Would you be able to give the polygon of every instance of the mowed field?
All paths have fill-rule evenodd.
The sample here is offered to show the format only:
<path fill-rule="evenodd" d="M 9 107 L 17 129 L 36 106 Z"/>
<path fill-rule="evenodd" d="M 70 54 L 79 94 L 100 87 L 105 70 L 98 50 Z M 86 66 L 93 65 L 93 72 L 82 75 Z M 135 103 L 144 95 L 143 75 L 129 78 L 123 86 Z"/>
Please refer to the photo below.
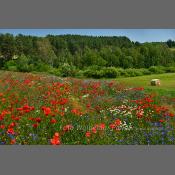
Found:
<path fill-rule="evenodd" d="M 155 75 L 132 78 L 121 78 L 110 80 L 102 80 L 67 78 L 63 78 L 42 74 L 22 73 L 1 71 L 0 78 L 0 144 L 35 145 L 89 145 L 108 145 L 120 144 L 125 145 L 170 144 L 175 144 L 175 114 L 174 107 L 175 101 L 173 96 L 174 90 L 174 78 L 175 74 L 169 74 Z M 151 78 L 159 78 L 161 81 L 161 87 L 153 87 L 149 85 Z"/>
<path fill-rule="evenodd" d="M 175 97 L 175 73 L 165 73 L 167 74 L 162 74 L 150 75 L 134 77 L 121 78 L 117 78 L 116 81 L 122 83 L 123 83 L 128 86 L 135 87 L 143 87 L 149 92 L 153 92 L 158 94 L 159 95 L 164 95 L 168 96 Z M 151 87 L 150 82 L 153 79 L 160 79 L 161 85 L 159 86 L 152 86 Z"/>

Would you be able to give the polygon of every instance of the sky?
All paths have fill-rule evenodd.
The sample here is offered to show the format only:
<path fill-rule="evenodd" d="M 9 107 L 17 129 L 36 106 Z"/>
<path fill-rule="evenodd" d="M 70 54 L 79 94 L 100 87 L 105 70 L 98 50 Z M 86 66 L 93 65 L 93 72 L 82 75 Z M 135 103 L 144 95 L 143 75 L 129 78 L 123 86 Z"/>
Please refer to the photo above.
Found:
<path fill-rule="evenodd" d="M 14 35 L 22 34 L 25 35 L 41 36 L 45 36 L 49 34 L 55 35 L 72 34 L 86 35 L 95 36 L 127 36 L 130 40 L 135 41 L 142 42 L 140 43 L 147 42 L 157 42 L 166 41 L 169 39 L 175 40 L 175 29 L 0 29 L 0 33 L 10 33 Z"/>

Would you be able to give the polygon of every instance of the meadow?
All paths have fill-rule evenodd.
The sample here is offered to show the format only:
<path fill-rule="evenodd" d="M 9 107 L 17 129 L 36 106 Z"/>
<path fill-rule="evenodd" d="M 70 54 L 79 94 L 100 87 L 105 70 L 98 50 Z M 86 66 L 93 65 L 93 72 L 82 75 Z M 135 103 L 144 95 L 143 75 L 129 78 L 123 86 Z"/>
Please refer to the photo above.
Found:
<path fill-rule="evenodd" d="M 27 73 L 21 73 L 5 71 L 1 71 L 0 78 L 0 144 L 35 145 L 89 145 L 106 145 L 123 144 L 121 145 L 173 144 L 175 143 L 175 134 L 174 130 L 175 122 L 175 118 L 174 106 L 175 102 L 173 78 L 175 74 L 165 74 L 144 76 L 129 78 L 105 79 L 98 80 L 88 79 L 66 78 L 61 78 L 51 75 Z M 152 78 L 160 78 L 161 82 L 161 87 L 153 87 L 148 84 Z"/>

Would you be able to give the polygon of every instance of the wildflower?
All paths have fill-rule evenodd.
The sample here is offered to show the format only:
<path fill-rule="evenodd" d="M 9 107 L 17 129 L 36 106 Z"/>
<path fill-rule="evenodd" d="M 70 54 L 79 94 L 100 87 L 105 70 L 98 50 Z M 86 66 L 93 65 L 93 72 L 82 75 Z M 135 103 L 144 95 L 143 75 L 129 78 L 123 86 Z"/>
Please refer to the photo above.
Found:
<path fill-rule="evenodd" d="M 52 124 L 58 123 L 57 122 L 57 120 L 53 118 L 52 118 L 50 122 Z"/>
<path fill-rule="evenodd" d="M 175 116 L 173 113 L 168 113 L 168 116 L 173 117 Z"/>
<path fill-rule="evenodd" d="M 15 138 L 11 140 L 10 144 L 15 144 L 16 143 L 16 139 Z"/>
<path fill-rule="evenodd" d="M 40 119 L 39 117 L 34 120 L 38 123 L 42 122 L 41 121 L 41 117 Z"/>
<path fill-rule="evenodd" d="M 34 127 L 32 128 L 37 128 L 38 127 L 38 123 L 36 123 L 32 125 Z"/>
<path fill-rule="evenodd" d="M 3 129 L 5 128 L 5 125 L 0 125 L 0 128 Z"/>
<path fill-rule="evenodd" d="M 85 135 L 88 139 L 91 135 L 91 134 L 88 130 Z"/>
<path fill-rule="evenodd" d="M 52 145 L 60 145 L 61 144 L 60 139 L 59 133 L 57 132 L 56 132 L 53 137 L 50 141 Z"/>
<path fill-rule="evenodd" d="M 161 119 L 158 121 L 161 123 L 165 122 L 165 120 Z"/>
<path fill-rule="evenodd" d="M 120 119 L 116 119 L 115 121 L 115 125 L 118 126 L 122 123 Z"/>
<path fill-rule="evenodd" d="M 68 99 L 66 98 L 62 98 L 59 102 L 60 105 L 65 105 L 68 101 Z"/>
<path fill-rule="evenodd" d="M 13 128 L 9 128 L 8 127 L 7 134 L 11 134 L 14 135 L 15 133 Z"/>
<path fill-rule="evenodd" d="M 100 129 L 103 130 L 105 129 L 105 124 L 103 123 L 102 122 L 99 126 Z"/>
<path fill-rule="evenodd" d="M 72 109 L 71 112 L 76 115 L 81 115 L 81 112 L 77 109 Z"/>
<path fill-rule="evenodd" d="M 111 124 L 108 126 L 112 129 L 115 129 L 116 125 L 112 123 L 113 124 Z"/>
<path fill-rule="evenodd" d="M 17 123 L 13 122 L 9 125 L 9 128 L 13 128 L 16 124 Z"/>
<path fill-rule="evenodd" d="M 51 111 L 50 107 L 44 107 L 43 110 L 45 115 L 48 116 L 50 113 L 51 115 Z"/>
<path fill-rule="evenodd" d="M 96 127 L 93 127 L 92 129 L 92 133 L 97 133 L 97 131 Z"/>

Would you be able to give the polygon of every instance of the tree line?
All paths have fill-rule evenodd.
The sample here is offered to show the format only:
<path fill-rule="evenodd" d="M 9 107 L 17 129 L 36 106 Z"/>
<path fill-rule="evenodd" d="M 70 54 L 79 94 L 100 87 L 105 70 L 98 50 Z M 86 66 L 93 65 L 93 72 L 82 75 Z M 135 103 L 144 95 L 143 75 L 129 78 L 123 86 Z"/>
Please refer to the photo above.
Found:
<path fill-rule="evenodd" d="M 95 36 L 67 35 L 48 35 L 44 37 L 27 36 L 20 34 L 16 36 L 6 33 L 8 34 L 0 34 L 0 68 L 9 69 L 16 69 L 20 71 L 31 70 L 40 71 L 44 71 L 46 67 L 50 67 L 55 69 L 60 68 L 66 64 L 80 70 L 84 70 L 91 66 L 106 67 L 118 67 L 126 69 L 131 68 L 148 68 L 152 66 L 170 66 L 175 65 L 175 52 L 169 48 L 175 47 L 175 41 L 169 40 L 167 42 L 151 43 L 145 43 L 133 42 L 128 38 L 124 36 L 117 37 L 117 36 L 110 37 L 104 36 L 95 37 Z"/>

